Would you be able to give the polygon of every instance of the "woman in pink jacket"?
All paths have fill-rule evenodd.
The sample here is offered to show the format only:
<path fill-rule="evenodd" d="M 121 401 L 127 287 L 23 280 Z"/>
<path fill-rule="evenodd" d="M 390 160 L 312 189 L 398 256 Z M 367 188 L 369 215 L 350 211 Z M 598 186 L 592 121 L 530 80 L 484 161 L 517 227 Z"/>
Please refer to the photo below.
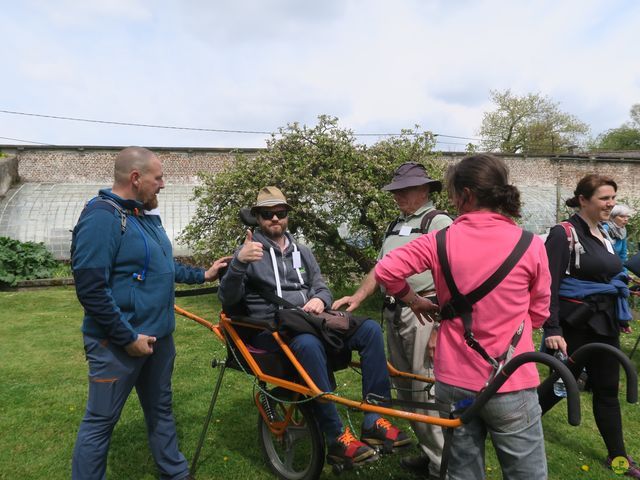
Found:
<path fill-rule="evenodd" d="M 489 155 L 476 155 L 465 159 L 449 168 L 446 181 L 449 194 L 460 215 L 446 231 L 446 253 L 452 276 L 459 292 L 466 295 L 486 281 L 513 251 L 523 232 L 510 217 L 520 217 L 520 195 L 516 187 L 508 183 L 508 170 L 502 159 Z M 454 430 L 448 471 L 450 480 L 485 478 L 484 446 L 487 433 L 491 436 L 505 479 L 546 479 L 547 475 L 541 416 L 536 390 L 539 380 L 536 365 L 529 363 L 516 370 L 473 421 Z M 509 274 L 492 290 L 473 305 L 471 331 L 480 347 L 491 357 L 503 363 L 506 352 L 515 345 L 513 355 L 533 351 L 532 329 L 540 327 L 549 316 L 550 276 L 545 248 L 539 237 L 535 236 Z M 437 401 L 459 407 L 474 398 L 496 372 L 495 366 L 465 342 L 465 330 L 461 317 L 444 320 L 438 334 L 434 358 Z M 435 232 L 423 236 L 389 253 L 376 266 L 376 278 L 386 289 L 387 293 L 410 306 L 418 316 L 430 320 L 427 314 L 438 308 L 411 290 L 405 278 L 428 269 L 432 271 L 440 305 L 448 304 L 451 297 L 438 257 Z"/>

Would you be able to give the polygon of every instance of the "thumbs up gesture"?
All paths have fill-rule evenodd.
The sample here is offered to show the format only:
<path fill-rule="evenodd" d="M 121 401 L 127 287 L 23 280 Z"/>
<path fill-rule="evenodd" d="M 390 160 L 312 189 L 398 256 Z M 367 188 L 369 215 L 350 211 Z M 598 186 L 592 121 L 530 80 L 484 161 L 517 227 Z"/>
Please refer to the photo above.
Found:
<path fill-rule="evenodd" d="M 253 236 L 252 231 L 248 228 L 244 242 L 242 247 L 238 253 L 238 260 L 244 263 L 251 263 L 261 259 L 263 255 L 263 247 L 262 243 L 253 241 Z"/>

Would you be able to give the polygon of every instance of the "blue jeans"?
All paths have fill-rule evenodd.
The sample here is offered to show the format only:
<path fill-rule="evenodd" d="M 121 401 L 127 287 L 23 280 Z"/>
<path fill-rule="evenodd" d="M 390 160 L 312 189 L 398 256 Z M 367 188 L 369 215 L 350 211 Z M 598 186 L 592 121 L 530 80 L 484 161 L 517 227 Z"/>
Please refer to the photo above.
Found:
<path fill-rule="evenodd" d="M 449 480 L 485 479 L 485 441 L 488 432 L 500 463 L 504 480 L 543 480 L 547 478 L 547 467 L 541 418 L 541 410 L 535 388 L 494 395 L 471 422 L 454 429 L 451 447 L 448 474 Z M 471 391 L 436 381 L 435 390 L 437 401 L 447 404 L 453 404 L 460 400 L 476 396 L 476 392 Z M 448 416 L 448 412 L 442 412 L 441 416 Z"/>
<path fill-rule="evenodd" d="M 175 348 L 172 336 L 161 338 L 154 345 L 154 353 L 146 357 L 130 357 L 122 347 L 111 344 L 106 340 L 84 335 L 85 353 L 89 364 L 89 393 L 85 415 L 79 429 L 72 460 L 72 479 L 77 480 L 105 480 L 107 457 L 112 431 L 119 418 L 123 407 L 134 385 L 144 413 L 150 448 L 162 479 L 182 479 L 189 474 L 187 461 L 178 448 L 175 423 L 172 413 L 171 377 L 175 358 Z"/>
<path fill-rule="evenodd" d="M 369 319 L 363 322 L 360 326 L 346 342 L 346 349 L 358 351 L 361 359 L 362 383 L 362 393 L 364 399 L 369 392 L 390 399 L 390 385 L 384 349 L 384 341 L 380 325 L 374 321 Z M 328 361 L 324 346 L 318 337 L 308 334 L 302 334 L 297 336 L 290 342 L 289 346 L 300 363 L 320 390 L 329 392 L 333 390 L 330 374 L 327 367 Z M 334 403 L 322 401 L 313 401 L 313 407 L 315 416 L 321 429 L 329 441 L 334 440 L 343 430 L 343 425 Z M 270 334 L 260 334 L 251 341 L 253 346 L 273 351 L 274 341 Z"/>

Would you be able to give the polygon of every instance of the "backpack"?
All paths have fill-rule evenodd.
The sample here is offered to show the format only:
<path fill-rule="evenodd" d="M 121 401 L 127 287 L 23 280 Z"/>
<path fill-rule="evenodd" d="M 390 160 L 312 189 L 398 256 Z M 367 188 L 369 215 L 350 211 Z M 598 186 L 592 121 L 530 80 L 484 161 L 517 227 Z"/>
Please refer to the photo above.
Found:
<path fill-rule="evenodd" d="M 451 218 L 451 216 L 445 211 L 436 209 L 428 212 L 422 217 L 421 223 L 419 228 L 412 228 L 410 234 L 418 233 L 423 234 L 428 233 L 431 224 L 434 218 L 439 215 L 445 215 Z M 399 231 L 393 231 L 396 225 L 400 222 L 400 218 L 398 217 L 392 221 L 387 228 L 384 238 L 395 235 L 399 235 Z"/>
<path fill-rule="evenodd" d="M 574 259 L 576 269 L 580 269 L 580 255 L 586 253 L 584 248 L 580 242 L 575 228 L 569 221 L 563 221 L 558 224 L 562 226 L 565 232 L 565 233 L 569 247 L 569 251 L 570 255 L 575 251 Z M 565 273 L 570 276 L 570 266 L 571 262 L 569 262 Z"/>
<path fill-rule="evenodd" d="M 70 250 L 71 258 L 72 263 L 75 250 L 76 237 L 78 225 L 83 217 L 93 210 L 100 209 L 112 212 L 118 212 L 120 216 L 121 238 L 127 230 L 127 217 L 132 215 L 132 220 L 137 216 L 143 214 L 136 209 L 126 209 L 113 200 L 103 195 L 98 195 L 86 203 L 80 215 L 78 222 L 72 231 L 72 238 Z M 142 271 L 133 273 L 133 278 L 139 281 L 144 281 L 150 260 L 150 251 L 145 234 L 143 232 L 142 228 L 137 221 L 131 221 L 137 229 L 143 240 L 145 249 L 145 262 Z"/>

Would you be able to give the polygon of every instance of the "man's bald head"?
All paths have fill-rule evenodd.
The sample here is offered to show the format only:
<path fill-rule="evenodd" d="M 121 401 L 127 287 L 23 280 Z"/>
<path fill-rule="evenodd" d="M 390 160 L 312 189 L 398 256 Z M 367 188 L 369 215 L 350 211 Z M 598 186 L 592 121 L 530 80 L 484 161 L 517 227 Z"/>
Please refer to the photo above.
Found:
<path fill-rule="evenodd" d="M 115 160 L 114 171 L 114 180 L 116 185 L 124 186 L 128 184 L 130 180 L 130 175 L 132 171 L 137 170 L 142 174 L 146 173 L 152 160 L 156 158 L 155 154 L 146 148 L 132 146 L 134 147 L 128 147 L 119 152 Z"/>

